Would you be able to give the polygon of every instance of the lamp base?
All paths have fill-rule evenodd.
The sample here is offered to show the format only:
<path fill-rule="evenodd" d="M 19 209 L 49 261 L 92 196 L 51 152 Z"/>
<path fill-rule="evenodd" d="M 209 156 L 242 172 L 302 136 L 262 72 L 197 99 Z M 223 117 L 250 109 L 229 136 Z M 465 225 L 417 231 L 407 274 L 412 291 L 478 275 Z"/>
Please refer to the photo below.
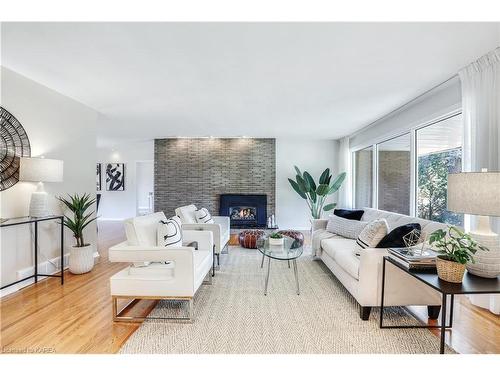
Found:
<path fill-rule="evenodd" d="M 500 238 L 498 234 L 494 233 L 491 229 L 488 217 L 481 217 L 480 215 L 477 229 L 469 233 L 478 243 L 488 248 L 489 251 L 478 250 L 474 255 L 474 259 L 475 263 L 467 263 L 467 271 L 477 276 L 488 278 L 494 278 L 500 275 Z"/>
<path fill-rule="evenodd" d="M 37 191 L 32 193 L 30 201 L 29 212 L 29 217 L 43 217 L 49 215 L 48 209 L 47 196 L 47 192 L 43 192 Z"/>

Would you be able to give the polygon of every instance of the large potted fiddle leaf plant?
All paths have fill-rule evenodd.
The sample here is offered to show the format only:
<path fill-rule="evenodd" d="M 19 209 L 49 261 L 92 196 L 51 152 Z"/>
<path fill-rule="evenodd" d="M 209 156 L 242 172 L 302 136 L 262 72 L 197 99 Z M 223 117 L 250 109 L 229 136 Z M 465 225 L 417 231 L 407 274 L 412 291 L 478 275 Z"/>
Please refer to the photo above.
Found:
<path fill-rule="evenodd" d="M 302 198 L 305 200 L 309 208 L 313 219 L 320 219 L 323 211 L 328 211 L 332 210 L 336 207 L 336 203 L 325 204 L 328 197 L 338 191 L 342 184 L 346 176 L 345 172 L 340 173 L 339 175 L 332 180 L 332 175 L 329 168 L 325 169 L 319 178 L 318 184 L 314 179 L 309 172 L 305 171 L 303 174 L 297 166 L 295 167 L 296 175 L 294 180 L 288 179 L 292 187 L 297 193 Z"/>
<path fill-rule="evenodd" d="M 91 271 L 94 265 L 94 245 L 87 243 L 84 239 L 84 230 L 89 224 L 95 220 L 94 211 L 87 212 L 96 201 L 96 198 L 91 198 L 89 194 L 80 195 L 76 194 L 72 196 L 69 194 L 68 199 L 59 197 L 58 198 L 72 214 L 72 217 L 64 215 L 63 225 L 72 231 L 76 244 L 70 249 L 69 264 L 69 269 L 72 274 L 82 274 Z"/>

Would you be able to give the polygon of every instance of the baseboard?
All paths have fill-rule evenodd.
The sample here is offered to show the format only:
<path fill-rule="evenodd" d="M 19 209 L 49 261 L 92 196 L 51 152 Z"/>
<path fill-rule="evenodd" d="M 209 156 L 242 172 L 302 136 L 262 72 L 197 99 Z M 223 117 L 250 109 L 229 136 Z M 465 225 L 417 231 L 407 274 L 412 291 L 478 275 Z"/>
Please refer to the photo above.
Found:
<path fill-rule="evenodd" d="M 38 273 L 49 274 L 49 275 L 54 274 L 59 272 L 60 266 L 60 256 L 52 258 L 48 261 L 43 262 L 38 264 Z M 0 298 L 6 296 L 30 285 L 34 284 L 34 279 L 32 278 L 11 286 L 0 291 Z M 34 266 L 30 266 L 17 271 L 16 275 L 17 281 L 34 274 Z M 64 269 L 68 269 L 69 259 L 69 253 L 64 254 L 64 262 L 65 266 Z M 93 255 L 95 259 L 101 256 L 96 250 Z M 38 279 L 39 281 L 48 277 L 45 276 L 39 276 Z"/>

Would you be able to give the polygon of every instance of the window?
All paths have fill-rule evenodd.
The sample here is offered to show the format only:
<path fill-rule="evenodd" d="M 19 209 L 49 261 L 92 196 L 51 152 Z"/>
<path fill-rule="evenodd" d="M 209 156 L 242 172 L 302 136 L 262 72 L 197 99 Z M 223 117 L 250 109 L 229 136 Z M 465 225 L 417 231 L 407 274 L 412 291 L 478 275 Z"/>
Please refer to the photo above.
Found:
<path fill-rule="evenodd" d="M 462 115 L 459 114 L 416 131 L 417 143 L 417 189 L 416 193 L 417 203 L 417 216 L 426 219 L 456 225 L 463 226 L 463 215 L 454 213 L 447 210 L 447 173 L 456 173 L 462 171 L 462 141 L 463 137 L 462 122 Z"/>
<path fill-rule="evenodd" d="M 409 133 L 378 144 L 378 172 L 377 176 L 378 186 L 377 192 L 378 200 L 378 208 L 380 209 L 407 215 L 410 215 L 410 196 L 411 156 L 411 138 Z"/>
<path fill-rule="evenodd" d="M 372 190 L 373 168 L 373 148 L 371 145 L 370 147 L 354 152 L 354 168 L 355 172 L 354 181 L 354 190 L 355 208 L 372 207 Z"/>

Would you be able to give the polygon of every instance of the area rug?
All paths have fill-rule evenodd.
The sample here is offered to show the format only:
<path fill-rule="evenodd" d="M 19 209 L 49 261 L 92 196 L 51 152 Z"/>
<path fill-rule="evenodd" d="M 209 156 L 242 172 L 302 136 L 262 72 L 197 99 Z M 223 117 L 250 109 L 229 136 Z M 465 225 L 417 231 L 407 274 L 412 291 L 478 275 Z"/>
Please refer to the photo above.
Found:
<path fill-rule="evenodd" d="M 182 313 L 182 303 L 160 302 L 145 321 L 121 348 L 120 353 L 163 353 L 167 354 L 200 353 L 256 354 L 299 353 L 439 353 L 439 339 L 426 329 L 378 329 L 378 309 L 373 309 L 369 321 L 362 321 L 359 316 L 357 303 L 324 265 L 309 254 L 304 254 L 298 261 L 300 295 L 296 295 L 293 268 L 289 269 L 286 261 L 272 261 L 268 295 L 263 294 L 265 272 L 266 268 L 260 269 L 261 255 L 255 250 L 232 247 L 227 255 L 221 255 L 221 269 L 217 273 L 212 285 L 202 285 L 194 299 L 194 322 L 190 323 L 153 319 Z M 383 315 L 388 324 L 416 324 L 416 319 L 401 308 L 391 308 Z M 454 353 L 448 346 L 447 353 Z"/>

